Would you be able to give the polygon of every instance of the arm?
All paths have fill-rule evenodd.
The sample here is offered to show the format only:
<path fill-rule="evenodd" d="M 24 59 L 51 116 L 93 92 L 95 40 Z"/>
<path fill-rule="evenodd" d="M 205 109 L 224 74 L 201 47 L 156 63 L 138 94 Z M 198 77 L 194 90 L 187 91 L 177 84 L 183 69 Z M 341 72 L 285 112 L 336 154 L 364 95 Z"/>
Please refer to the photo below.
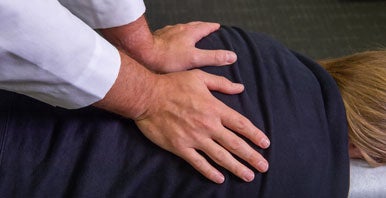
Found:
<path fill-rule="evenodd" d="M 268 147 L 266 137 L 244 117 L 218 101 L 210 94 L 208 89 L 221 91 L 232 94 L 241 92 L 240 88 L 231 90 L 222 84 L 224 80 L 198 71 L 161 76 L 157 76 L 157 80 L 151 80 L 153 75 L 149 73 L 134 61 L 130 60 L 128 64 L 123 61 L 121 66 L 132 65 L 127 67 L 122 67 L 116 83 L 104 100 L 95 105 L 136 120 L 137 125 L 146 136 L 161 147 L 178 155 L 186 160 L 207 177 L 219 183 L 223 180 L 222 175 L 201 156 L 195 150 L 201 150 L 210 156 L 214 161 L 228 169 L 235 174 L 247 181 L 253 180 L 253 172 L 232 157 L 230 153 L 238 155 L 260 171 L 266 171 L 268 166 L 265 160 L 245 142 L 227 128 L 231 129 L 243 135 L 264 148 Z M 203 65 L 221 65 L 233 63 L 236 59 L 236 55 L 232 52 L 220 50 L 205 51 L 194 48 L 197 41 L 219 28 L 219 24 L 204 23 L 198 22 L 172 27 L 167 27 L 152 34 L 143 15 L 133 22 L 118 26 L 104 23 L 104 27 L 110 26 L 115 28 L 100 28 L 101 33 L 112 43 L 135 59 L 154 71 L 161 72 L 179 71 Z M 182 119 L 180 115 L 185 112 L 191 112 Z M 129 59 L 121 54 L 122 60 Z M 109 19 L 108 16 L 99 18 Z M 202 82 L 213 83 L 208 85 Z M 144 103 L 151 98 L 153 100 Z M 228 80 L 227 85 L 231 84 Z"/>
<path fill-rule="evenodd" d="M 1 0 L 0 5 L 0 22 L 2 29 L 0 33 L 0 88 L 24 94 L 52 105 L 67 108 L 80 108 L 91 104 L 103 98 L 114 82 L 119 72 L 120 62 L 118 51 L 94 31 L 57 2 L 53 1 L 46 2 L 42 1 L 26 2 L 22 0 Z"/>
<path fill-rule="evenodd" d="M 102 0 L 60 0 L 60 2 L 94 29 L 99 29 L 103 36 L 117 47 L 123 50 L 129 55 L 153 71 L 164 73 L 184 70 L 197 67 L 211 65 L 227 65 L 235 62 L 237 58 L 236 54 L 230 51 L 220 50 L 200 50 L 195 48 L 195 44 L 204 37 L 215 31 L 219 28 L 219 24 L 213 23 L 194 22 L 187 24 L 179 25 L 172 27 L 170 26 L 157 31 L 153 34 L 150 30 L 144 16 L 145 8 L 144 2 L 141 0 L 119 1 L 113 4 Z"/>
<path fill-rule="evenodd" d="M 245 118 L 218 101 L 210 94 L 209 89 L 231 94 L 242 92 L 242 87 L 236 86 L 226 80 L 197 71 L 164 75 L 156 75 L 147 70 L 132 59 L 122 54 L 118 54 L 116 50 L 100 37 L 91 29 L 54 1 L 48 3 L 39 1 L 28 4 L 23 1 L 1 1 L 0 6 L 1 10 L 0 15 L 4 31 L 0 31 L 1 57 L 1 86 L 5 89 L 25 94 L 51 104 L 67 108 L 79 108 L 103 99 L 94 105 L 129 118 L 135 119 L 138 126 L 147 137 L 162 147 L 180 156 L 186 160 L 207 177 L 219 183 L 223 180 L 220 173 L 195 151 L 202 150 L 218 163 L 249 182 L 253 177 L 253 172 L 232 157 L 228 150 L 237 155 L 261 171 L 267 170 L 260 167 L 258 162 L 266 162 L 259 154 L 227 128 L 240 133 L 262 147 L 267 147 L 263 143 L 267 138 Z M 181 119 L 182 114 L 188 114 Z M 41 10 L 50 10 L 45 13 Z M 67 45 L 70 40 L 72 45 Z"/>

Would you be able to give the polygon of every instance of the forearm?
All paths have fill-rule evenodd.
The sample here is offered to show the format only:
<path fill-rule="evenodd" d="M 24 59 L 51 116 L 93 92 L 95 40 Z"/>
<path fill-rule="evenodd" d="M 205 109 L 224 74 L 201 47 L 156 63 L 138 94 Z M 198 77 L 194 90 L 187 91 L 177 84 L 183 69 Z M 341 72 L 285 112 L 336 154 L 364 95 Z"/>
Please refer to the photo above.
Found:
<path fill-rule="evenodd" d="M 155 58 L 152 56 L 154 48 L 154 41 L 152 33 L 149 28 L 148 24 L 144 15 L 143 15 L 135 21 L 125 25 L 121 26 L 103 29 L 100 29 L 101 34 L 110 42 L 118 48 L 124 51 L 133 58 L 138 61 L 143 60 L 147 60 L 148 62 L 152 62 L 151 59 Z"/>
<path fill-rule="evenodd" d="M 94 103 L 94 106 L 113 112 L 128 118 L 135 119 L 143 114 L 149 102 L 152 98 L 153 89 L 155 88 L 157 76 L 151 72 L 131 58 L 124 54 L 125 53 L 120 52 L 121 60 L 121 65 L 119 73 L 117 78 L 115 82 L 104 98 L 98 102 Z"/>

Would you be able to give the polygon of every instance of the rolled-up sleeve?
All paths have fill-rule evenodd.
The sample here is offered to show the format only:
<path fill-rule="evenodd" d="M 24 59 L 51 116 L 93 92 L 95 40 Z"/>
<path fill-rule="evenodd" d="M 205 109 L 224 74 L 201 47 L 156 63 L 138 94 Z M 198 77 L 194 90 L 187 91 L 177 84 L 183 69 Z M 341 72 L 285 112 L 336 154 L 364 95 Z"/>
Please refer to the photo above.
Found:
<path fill-rule="evenodd" d="M 49 104 L 66 108 L 80 108 L 91 104 L 103 98 L 117 78 L 120 66 L 120 59 L 118 51 L 86 24 L 71 13 L 57 1 L 36 0 L 32 1 L 18 0 L 1 0 L 0 5 L 0 23 L 1 27 L 0 36 L 0 88 L 29 96 Z"/>
<path fill-rule="evenodd" d="M 143 0 L 60 0 L 60 3 L 69 9 L 73 14 L 77 16 L 94 29 L 115 27 L 127 24 L 134 21 L 144 14 L 145 10 L 145 5 Z"/>

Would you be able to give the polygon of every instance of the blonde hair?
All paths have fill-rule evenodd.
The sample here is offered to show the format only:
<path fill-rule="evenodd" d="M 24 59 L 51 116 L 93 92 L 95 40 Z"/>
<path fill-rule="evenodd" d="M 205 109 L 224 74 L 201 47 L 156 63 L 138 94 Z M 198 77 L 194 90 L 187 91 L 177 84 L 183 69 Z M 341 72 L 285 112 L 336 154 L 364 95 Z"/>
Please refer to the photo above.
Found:
<path fill-rule="evenodd" d="M 386 163 L 386 50 L 379 51 L 368 51 L 340 58 L 318 61 L 332 76 L 335 80 L 340 90 L 342 96 L 346 111 L 349 130 L 349 139 L 361 152 L 365 160 L 372 166 L 378 166 Z"/>

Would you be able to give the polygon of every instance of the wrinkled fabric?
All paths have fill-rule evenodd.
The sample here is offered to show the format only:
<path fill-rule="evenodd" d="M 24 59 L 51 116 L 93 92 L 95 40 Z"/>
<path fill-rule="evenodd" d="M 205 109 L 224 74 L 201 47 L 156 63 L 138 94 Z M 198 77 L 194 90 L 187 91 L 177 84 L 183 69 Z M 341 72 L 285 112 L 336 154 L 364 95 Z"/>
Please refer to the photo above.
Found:
<path fill-rule="evenodd" d="M 365 198 L 363 197 L 371 198 L 381 198 L 385 197 L 386 193 L 386 166 L 381 166 L 376 168 L 369 166 L 369 164 L 363 160 L 355 159 L 350 159 L 350 183 L 349 198 Z"/>
<path fill-rule="evenodd" d="M 1 0 L 0 5 L 0 89 L 20 93 L 52 105 L 71 109 L 85 107 L 102 99 L 110 89 L 118 76 L 120 65 L 120 58 L 118 50 L 81 20 L 74 15 L 57 1 L 36 0 L 32 1 L 16 0 Z"/>
<path fill-rule="evenodd" d="M 245 91 L 237 95 L 227 95 L 216 92 L 212 93 L 223 102 L 247 117 L 271 139 L 270 149 L 263 150 L 254 146 L 270 163 L 270 170 L 263 174 L 256 172 L 256 178 L 247 184 L 229 172 L 217 166 L 224 174 L 227 180 L 220 185 L 211 182 L 198 173 L 186 162 L 174 155 L 159 148 L 144 137 L 132 121 L 110 113 L 91 107 L 78 110 L 67 110 L 55 108 L 26 97 L 8 92 L 1 92 L 0 101 L 1 114 L 0 127 L 1 160 L 0 169 L 0 197 L 222 197 L 261 197 L 265 198 L 280 197 L 347 197 L 349 186 L 349 163 L 347 147 L 347 130 L 345 112 L 337 86 L 329 74 L 313 61 L 288 49 L 265 35 L 256 33 L 248 33 L 236 28 L 221 27 L 223 28 L 200 41 L 197 46 L 204 49 L 226 49 L 236 51 L 239 60 L 233 65 L 222 67 L 205 67 L 204 71 L 222 76 L 245 85 Z"/>

